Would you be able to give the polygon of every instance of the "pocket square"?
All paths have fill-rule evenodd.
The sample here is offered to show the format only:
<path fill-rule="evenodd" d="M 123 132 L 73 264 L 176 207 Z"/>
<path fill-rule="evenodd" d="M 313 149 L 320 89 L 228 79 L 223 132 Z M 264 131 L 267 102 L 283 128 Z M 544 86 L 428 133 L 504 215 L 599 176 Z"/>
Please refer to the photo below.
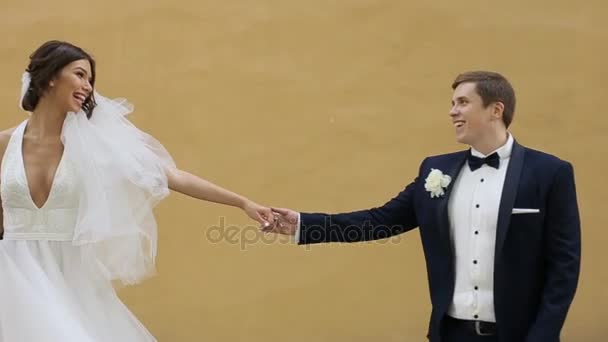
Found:
<path fill-rule="evenodd" d="M 513 214 L 524 214 L 535 213 L 539 213 L 540 211 L 541 210 L 537 209 L 519 208 L 513 208 L 512 213 Z"/>

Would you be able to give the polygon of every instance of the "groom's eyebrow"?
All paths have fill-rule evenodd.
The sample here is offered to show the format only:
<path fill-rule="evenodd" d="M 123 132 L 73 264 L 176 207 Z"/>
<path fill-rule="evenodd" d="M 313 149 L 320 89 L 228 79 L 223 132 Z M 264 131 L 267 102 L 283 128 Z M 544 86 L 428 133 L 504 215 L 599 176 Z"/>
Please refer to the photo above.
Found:
<path fill-rule="evenodd" d="M 456 98 L 456 102 L 459 102 L 463 100 L 467 100 L 469 99 L 465 96 L 460 96 Z M 454 104 L 455 102 L 453 99 L 451 103 Z"/>

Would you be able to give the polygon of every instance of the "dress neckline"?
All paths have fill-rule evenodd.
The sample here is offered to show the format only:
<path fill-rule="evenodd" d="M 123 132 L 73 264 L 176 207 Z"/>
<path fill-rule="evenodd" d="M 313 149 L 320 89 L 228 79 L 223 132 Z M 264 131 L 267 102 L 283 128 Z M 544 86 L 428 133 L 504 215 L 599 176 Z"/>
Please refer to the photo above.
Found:
<path fill-rule="evenodd" d="M 28 198 L 32 206 L 37 210 L 44 210 L 52 198 L 55 186 L 61 166 L 62 166 L 65 154 L 65 148 L 62 153 L 59 161 L 55 169 L 53 177 L 49 191 L 44 202 L 40 207 L 34 202 L 31 190 L 27 173 L 27 169 L 25 163 L 23 151 L 23 144 L 25 133 L 26 128 L 29 120 L 25 120 L 20 126 L 16 137 L 18 142 L 17 146 L 17 150 L 19 157 L 19 163 L 23 172 L 24 176 L 26 189 Z"/>

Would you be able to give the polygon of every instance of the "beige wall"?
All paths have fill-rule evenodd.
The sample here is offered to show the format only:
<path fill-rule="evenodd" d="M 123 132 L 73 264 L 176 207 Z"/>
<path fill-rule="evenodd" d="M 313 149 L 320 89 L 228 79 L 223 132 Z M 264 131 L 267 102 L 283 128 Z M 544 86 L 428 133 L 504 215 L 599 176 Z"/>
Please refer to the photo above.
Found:
<path fill-rule="evenodd" d="M 422 157 L 463 148 L 455 143 L 447 114 L 451 93 L 449 85 L 456 74 L 469 69 L 494 69 L 508 76 L 518 92 L 518 109 L 512 131 L 520 143 L 559 155 L 575 165 L 583 229 L 584 256 L 580 288 L 563 333 L 564 341 L 604 341 L 608 336 L 608 272 L 604 264 L 606 253 L 606 129 L 608 6 L 604 1 L 513 1 L 498 3 L 483 1 L 327 0 L 201 1 L 64 1 L 0 0 L 0 91 L 1 125 L 7 128 L 26 118 L 17 108 L 18 83 L 30 52 L 46 39 L 67 39 L 91 51 L 98 58 L 98 90 L 107 96 L 125 96 L 137 105 L 132 121 L 161 140 L 181 167 L 266 204 L 312 211 L 344 211 L 382 204 L 413 179 Z M 269 243 L 211 242 L 207 235 L 223 216 L 228 225 L 252 225 L 239 211 L 199 202 L 174 194 L 157 209 L 160 226 L 159 275 L 139 286 L 121 291 L 122 298 L 161 341 L 423 341 L 430 307 L 422 252 L 417 231 L 381 243 L 297 247 L 282 239 Z M 241 238 L 255 239 L 253 226 L 241 231 Z"/>

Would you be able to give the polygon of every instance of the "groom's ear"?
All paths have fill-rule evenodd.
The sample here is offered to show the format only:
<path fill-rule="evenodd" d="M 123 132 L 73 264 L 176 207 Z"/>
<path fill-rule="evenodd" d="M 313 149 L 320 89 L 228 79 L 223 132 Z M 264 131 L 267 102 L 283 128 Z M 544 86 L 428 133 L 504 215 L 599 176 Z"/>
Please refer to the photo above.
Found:
<path fill-rule="evenodd" d="M 500 120 L 502 121 L 505 105 L 504 107 L 504 103 L 500 102 L 495 102 L 491 104 L 490 105 L 492 110 L 491 114 L 493 119 Z"/>

